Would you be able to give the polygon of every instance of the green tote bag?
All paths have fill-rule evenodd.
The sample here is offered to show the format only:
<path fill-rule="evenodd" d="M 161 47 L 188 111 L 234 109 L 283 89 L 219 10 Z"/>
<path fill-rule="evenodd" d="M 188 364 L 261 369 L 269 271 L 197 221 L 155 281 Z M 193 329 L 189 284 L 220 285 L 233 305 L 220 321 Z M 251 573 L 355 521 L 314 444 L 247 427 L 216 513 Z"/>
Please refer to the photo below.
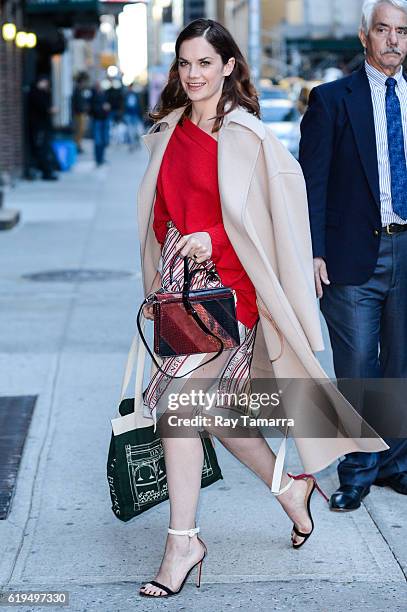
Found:
<path fill-rule="evenodd" d="M 133 340 L 128 357 L 123 382 L 117 417 L 112 419 L 112 432 L 107 461 L 107 476 L 113 513 L 119 519 L 126 522 L 163 501 L 168 499 L 168 489 L 162 441 L 154 428 L 151 420 L 143 416 L 142 388 L 145 358 L 145 347 L 136 334 Z M 218 464 L 214 447 L 210 437 L 201 436 L 204 456 L 201 483 L 201 487 L 205 487 L 223 478 Z M 134 398 L 124 398 L 134 366 L 136 367 Z"/>

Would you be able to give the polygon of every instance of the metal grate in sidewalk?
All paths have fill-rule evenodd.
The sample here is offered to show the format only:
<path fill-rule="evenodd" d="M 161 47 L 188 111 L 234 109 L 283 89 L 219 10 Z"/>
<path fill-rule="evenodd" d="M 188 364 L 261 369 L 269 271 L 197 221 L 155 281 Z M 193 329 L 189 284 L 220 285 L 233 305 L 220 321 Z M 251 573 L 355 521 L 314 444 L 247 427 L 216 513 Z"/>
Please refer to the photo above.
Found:
<path fill-rule="evenodd" d="M 14 396 L 10 397 L 0 397 L 0 520 L 6 519 L 10 511 L 11 503 L 14 491 L 26 436 L 28 431 L 37 396 Z"/>

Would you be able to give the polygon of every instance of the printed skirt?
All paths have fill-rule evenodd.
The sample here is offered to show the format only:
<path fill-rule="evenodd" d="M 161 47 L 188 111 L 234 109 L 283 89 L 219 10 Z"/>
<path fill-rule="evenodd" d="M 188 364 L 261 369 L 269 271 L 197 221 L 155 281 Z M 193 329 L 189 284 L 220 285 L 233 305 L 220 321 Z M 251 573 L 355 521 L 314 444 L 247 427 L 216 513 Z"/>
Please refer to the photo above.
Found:
<path fill-rule="evenodd" d="M 248 395 L 251 389 L 250 368 L 253 353 L 257 324 L 251 329 L 239 322 L 240 345 L 232 349 L 224 350 L 221 355 L 210 363 L 205 363 L 214 355 L 209 353 L 162 358 L 161 367 L 163 372 L 156 370 L 143 394 L 145 416 L 152 418 L 155 426 L 159 419 L 169 407 L 169 397 L 175 397 L 187 393 L 196 398 L 198 393 L 201 399 L 204 393 L 206 397 L 232 397 Z M 170 223 L 162 251 L 161 283 L 166 291 L 181 291 L 183 281 L 184 267 L 182 258 L 173 258 L 176 254 L 176 245 L 182 237 L 178 230 Z M 218 276 L 209 278 L 206 272 L 203 270 L 192 276 L 191 289 L 213 288 L 223 286 Z M 197 404 L 192 406 L 192 416 L 202 412 L 205 406 L 202 400 Z M 189 259 L 190 272 L 203 267 L 203 263 L 198 263 Z M 209 269 L 215 265 L 209 259 L 204 266 Z M 181 378 L 174 379 L 165 375 L 182 376 L 183 372 L 188 373 Z M 170 282 L 170 267 L 172 263 L 172 282 Z M 195 370 L 188 374 L 191 369 Z"/>

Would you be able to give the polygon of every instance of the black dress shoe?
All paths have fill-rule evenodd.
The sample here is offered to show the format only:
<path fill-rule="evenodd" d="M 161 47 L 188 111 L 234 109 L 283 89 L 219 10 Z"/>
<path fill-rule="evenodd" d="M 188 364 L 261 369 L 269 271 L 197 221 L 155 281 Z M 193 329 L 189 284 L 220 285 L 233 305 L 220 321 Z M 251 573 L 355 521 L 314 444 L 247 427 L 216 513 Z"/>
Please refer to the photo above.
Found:
<path fill-rule="evenodd" d="M 377 479 L 374 483 L 375 485 L 383 487 L 388 486 L 397 492 L 401 494 L 407 495 L 407 472 L 403 472 L 391 476 L 385 479 Z"/>
<path fill-rule="evenodd" d="M 331 510 L 336 511 L 342 511 L 342 512 L 355 510 L 359 508 L 362 500 L 370 491 L 370 487 L 366 487 L 349 485 L 340 486 L 335 493 L 331 495 L 329 505 Z"/>

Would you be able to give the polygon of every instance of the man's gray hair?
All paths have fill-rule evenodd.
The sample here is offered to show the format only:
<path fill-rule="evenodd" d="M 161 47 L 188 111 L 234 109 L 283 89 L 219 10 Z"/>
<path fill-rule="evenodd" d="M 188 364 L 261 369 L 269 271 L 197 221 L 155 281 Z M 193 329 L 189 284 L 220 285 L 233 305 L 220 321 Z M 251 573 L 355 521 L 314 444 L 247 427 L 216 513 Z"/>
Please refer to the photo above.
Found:
<path fill-rule="evenodd" d="M 374 13 L 377 7 L 382 4 L 389 4 L 403 11 L 407 16 L 407 0 L 365 0 L 362 10 L 361 28 L 365 33 L 367 35 L 372 25 Z"/>

